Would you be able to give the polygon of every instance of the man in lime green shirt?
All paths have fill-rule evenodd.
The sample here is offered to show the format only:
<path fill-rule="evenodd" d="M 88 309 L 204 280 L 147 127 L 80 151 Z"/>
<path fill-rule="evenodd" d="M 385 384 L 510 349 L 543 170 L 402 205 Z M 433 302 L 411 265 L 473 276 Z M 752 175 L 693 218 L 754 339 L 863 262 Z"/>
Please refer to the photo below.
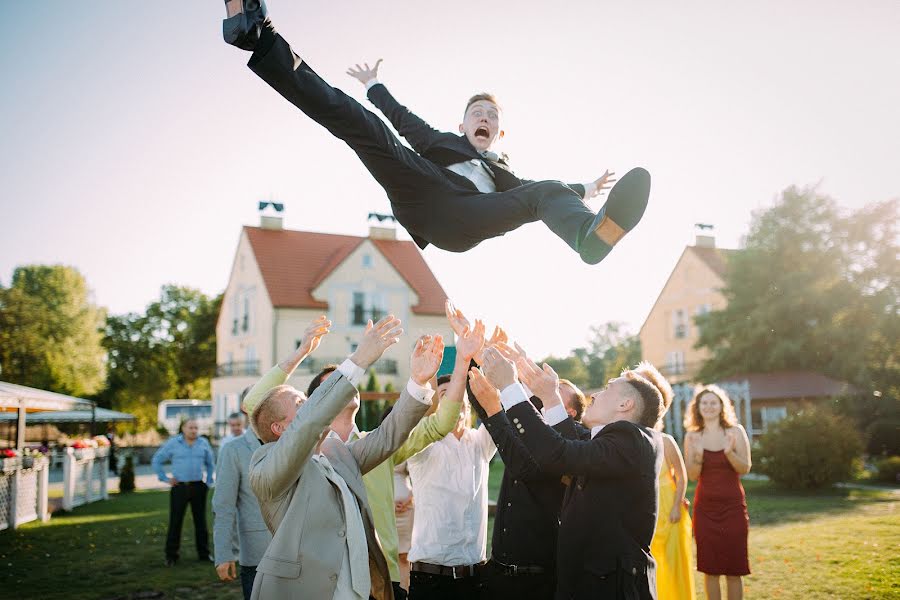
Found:
<path fill-rule="evenodd" d="M 437 441 L 442 439 L 453 430 L 460 417 L 462 402 L 458 400 L 441 402 L 437 411 L 423 418 L 410 433 L 406 442 L 387 460 L 365 475 L 363 479 L 376 531 L 387 561 L 396 597 L 405 597 L 405 592 L 400 592 L 399 545 L 394 508 L 394 489 L 393 468 Z M 323 316 L 312 322 L 304 334 L 304 339 L 293 354 L 268 371 L 248 392 L 242 403 L 249 414 L 269 390 L 286 382 L 297 367 L 312 351 L 307 340 L 323 327 L 332 324 Z M 336 435 L 346 442 L 356 437 L 363 437 L 368 432 L 359 432 L 355 425 L 355 417 L 361 404 L 358 395 L 332 422 L 330 435 Z M 468 331 L 458 340 L 456 362 L 465 364 L 466 370 L 471 359 L 481 348 L 484 342 L 484 326 L 479 324 L 474 331 Z M 307 390 L 307 398 L 337 367 L 329 366 L 324 369 L 313 379 Z"/>

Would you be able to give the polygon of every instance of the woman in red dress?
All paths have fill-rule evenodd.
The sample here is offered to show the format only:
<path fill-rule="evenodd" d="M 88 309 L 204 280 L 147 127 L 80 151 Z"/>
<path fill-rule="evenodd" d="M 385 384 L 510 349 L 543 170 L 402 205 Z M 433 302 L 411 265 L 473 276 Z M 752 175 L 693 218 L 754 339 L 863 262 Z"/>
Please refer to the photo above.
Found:
<path fill-rule="evenodd" d="M 748 555 L 748 520 L 744 491 L 739 477 L 749 472 L 751 467 L 750 446 L 747 434 L 736 418 L 733 403 L 724 391 L 716 386 L 709 385 L 702 388 L 697 392 L 686 410 L 685 425 L 688 433 L 685 439 L 685 452 L 689 479 L 698 481 L 694 499 L 693 524 L 697 550 L 697 569 L 705 575 L 705 587 L 708 600 L 721 600 L 720 577 L 725 575 L 728 600 L 740 600 L 743 596 L 742 576 L 750 574 Z"/>

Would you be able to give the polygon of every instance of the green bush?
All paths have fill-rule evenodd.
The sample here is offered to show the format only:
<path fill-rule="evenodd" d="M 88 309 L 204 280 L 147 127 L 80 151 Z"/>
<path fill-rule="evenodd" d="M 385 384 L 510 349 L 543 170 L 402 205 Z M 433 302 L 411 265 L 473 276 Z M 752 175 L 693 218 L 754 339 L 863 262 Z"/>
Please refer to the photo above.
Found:
<path fill-rule="evenodd" d="M 125 459 L 124 465 L 121 470 L 120 476 L 119 489 L 120 493 L 127 493 L 135 490 L 135 476 L 133 460 L 131 454 L 128 454 Z"/>
<path fill-rule="evenodd" d="M 900 484 L 900 456 L 892 456 L 875 462 L 877 471 L 876 478 L 882 482 L 896 484 Z"/>
<path fill-rule="evenodd" d="M 867 445 L 866 449 L 867 453 L 872 456 L 895 456 L 900 455 L 900 422 L 893 420 L 874 421 L 866 430 Z"/>
<path fill-rule="evenodd" d="M 776 485 L 792 489 L 816 489 L 830 486 L 835 483 L 851 479 L 862 452 L 862 442 L 851 421 L 825 409 L 814 409 L 800 412 L 775 424 L 759 441 L 759 449 L 755 458 L 761 472 L 769 476 Z"/>

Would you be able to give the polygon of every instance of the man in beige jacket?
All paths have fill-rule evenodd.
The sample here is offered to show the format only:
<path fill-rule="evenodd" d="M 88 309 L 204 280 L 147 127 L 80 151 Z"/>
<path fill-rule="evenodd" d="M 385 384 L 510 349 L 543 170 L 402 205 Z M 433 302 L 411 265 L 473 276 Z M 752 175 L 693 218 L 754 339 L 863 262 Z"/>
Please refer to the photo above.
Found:
<path fill-rule="evenodd" d="M 332 420 L 354 397 L 365 372 L 402 333 L 399 320 L 390 315 L 373 325 L 370 321 L 356 351 L 307 399 L 293 387 L 284 384 L 269 390 L 255 406 L 245 406 L 263 446 L 255 452 L 250 465 L 250 483 L 259 500 L 263 517 L 274 537 L 258 567 L 252 599 L 291 598 L 367 600 L 370 595 L 378 600 L 393 600 L 389 572 L 373 526 L 362 476 L 391 455 L 403 442 L 430 405 L 433 392 L 427 383 L 438 370 L 444 350 L 441 336 L 418 339 L 411 358 L 410 379 L 389 418 L 366 437 L 347 444 L 326 433 Z M 319 329 L 318 340 L 329 332 L 327 321 Z"/>

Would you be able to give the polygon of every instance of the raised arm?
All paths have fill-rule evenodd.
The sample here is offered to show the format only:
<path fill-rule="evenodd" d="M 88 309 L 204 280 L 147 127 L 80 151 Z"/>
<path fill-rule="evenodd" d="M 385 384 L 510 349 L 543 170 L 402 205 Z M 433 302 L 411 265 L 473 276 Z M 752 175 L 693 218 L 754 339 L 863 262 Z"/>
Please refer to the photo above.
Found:
<path fill-rule="evenodd" d="M 454 368 L 447 392 L 441 401 L 438 410 L 433 414 L 421 420 L 412 431 L 406 441 L 391 457 L 393 464 L 400 464 L 432 443 L 441 440 L 452 431 L 459 419 L 466 387 L 468 367 L 472 357 L 480 350 L 484 343 L 484 324 L 477 320 L 474 329 L 465 328 L 456 344 L 457 353 Z M 450 304 L 447 300 L 448 315 Z"/>
<path fill-rule="evenodd" d="M 300 476 L 324 432 L 338 414 L 357 395 L 357 389 L 348 378 L 356 369 L 363 371 L 380 358 L 387 348 L 398 342 L 402 331 L 399 320 L 390 315 L 373 325 L 370 321 L 356 351 L 338 368 L 337 374 L 328 377 L 310 397 L 302 403 L 295 416 L 276 442 L 265 452 L 257 451 L 251 460 L 250 483 L 260 502 L 278 497 L 290 489 Z"/>
<path fill-rule="evenodd" d="M 430 387 L 429 382 L 440 366 L 443 355 L 444 344 L 441 336 L 424 336 L 417 341 L 410 362 L 410 379 L 401 394 L 400 399 L 388 417 L 374 430 L 364 437 L 347 445 L 364 475 L 396 452 L 427 410 L 434 392 Z"/>
<path fill-rule="evenodd" d="M 328 334 L 331 323 L 324 314 L 313 320 L 305 330 L 301 343 L 296 350 L 274 367 L 255 383 L 243 400 L 242 407 L 247 414 L 251 415 L 254 409 L 269 390 L 285 383 L 297 368 L 319 345 L 323 337 Z"/>
<path fill-rule="evenodd" d="M 377 81 L 377 75 L 382 59 L 378 59 L 374 67 L 369 67 L 368 63 L 349 68 L 347 74 L 356 79 L 366 86 L 368 98 L 387 118 L 400 135 L 407 140 L 416 152 L 423 153 L 437 140 L 443 137 L 449 136 L 456 137 L 449 133 L 438 131 L 397 101 L 390 93 L 385 86 Z"/>

